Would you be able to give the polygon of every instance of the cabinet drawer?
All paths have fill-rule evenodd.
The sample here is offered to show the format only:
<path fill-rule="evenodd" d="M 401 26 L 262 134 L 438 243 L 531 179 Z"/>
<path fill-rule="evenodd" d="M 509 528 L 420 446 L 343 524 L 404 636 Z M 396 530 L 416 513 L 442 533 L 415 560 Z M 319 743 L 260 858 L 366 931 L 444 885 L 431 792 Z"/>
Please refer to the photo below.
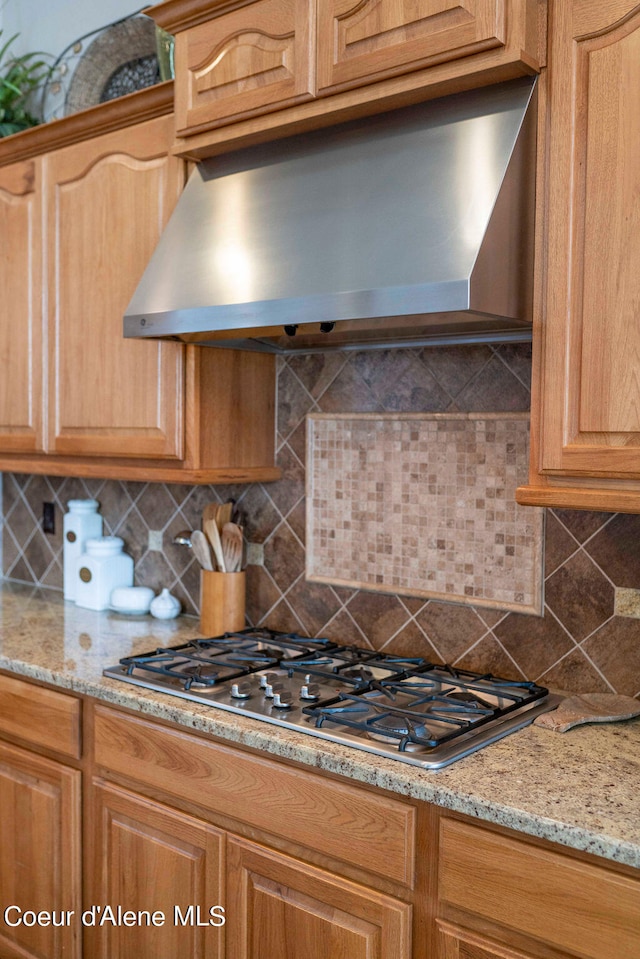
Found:
<path fill-rule="evenodd" d="M 274 835 L 410 887 L 414 880 L 415 838 L 415 809 L 395 799 L 375 795 L 347 784 L 330 782 L 317 775 L 288 767 L 271 759 L 253 756 L 144 721 L 123 716 L 103 707 L 96 707 L 95 728 L 96 761 L 100 766 L 158 790 L 171 797 L 185 800 L 216 813 L 230 817 Z"/>
<path fill-rule="evenodd" d="M 466 925 L 474 926 L 473 916 L 498 924 L 584 959 L 636 959 L 640 954 L 640 882 L 602 867 L 570 858 L 523 841 L 495 834 L 483 828 L 444 818 L 441 822 L 440 842 L 439 893 L 441 916 L 450 913 Z"/>
<path fill-rule="evenodd" d="M 5 733 L 37 746 L 49 748 L 68 757 L 79 758 L 81 754 L 80 721 L 80 701 L 70 696 L 0 674 L 0 734 Z"/>
<path fill-rule="evenodd" d="M 307 0 L 255 0 L 178 34 L 176 38 L 176 127 L 178 134 L 185 134 L 194 129 L 211 127 L 311 98 L 310 33 L 311 6 Z"/>
<path fill-rule="evenodd" d="M 355 4 L 352 0 L 326 0 L 318 6 L 318 89 L 322 92 L 332 92 L 346 85 L 367 83 L 386 75 L 418 69 L 424 66 L 453 60 L 494 48 L 504 47 L 506 43 L 506 27 L 505 4 L 500 0 L 427 0 L 418 0 L 410 5 L 367 0 Z"/>

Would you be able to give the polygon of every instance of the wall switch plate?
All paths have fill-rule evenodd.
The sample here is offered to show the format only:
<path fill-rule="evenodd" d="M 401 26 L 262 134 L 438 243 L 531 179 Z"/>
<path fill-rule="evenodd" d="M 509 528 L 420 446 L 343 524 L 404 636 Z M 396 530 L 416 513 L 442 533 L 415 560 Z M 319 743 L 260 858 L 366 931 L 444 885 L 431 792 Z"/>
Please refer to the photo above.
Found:
<path fill-rule="evenodd" d="M 49 534 L 55 534 L 55 510 L 54 503 L 50 502 L 43 502 L 42 525 L 43 532 Z"/>

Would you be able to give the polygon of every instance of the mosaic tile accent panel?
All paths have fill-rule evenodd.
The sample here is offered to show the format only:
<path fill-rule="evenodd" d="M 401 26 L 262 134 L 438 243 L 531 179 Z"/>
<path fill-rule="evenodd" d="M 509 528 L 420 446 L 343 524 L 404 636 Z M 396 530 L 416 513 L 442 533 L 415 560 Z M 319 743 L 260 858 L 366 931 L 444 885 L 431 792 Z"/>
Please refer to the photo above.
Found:
<path fill-rule="evenodd" d="M 310 581 L 540 614 L 541 608 L 543 510 L 519 507 L 515 501 L 515 488 L 525 479 L 528 454 L 528 419 L 527 415 L 464 414 L 362 415 L 312 415 L 308 417 L 306 574 Z"/>

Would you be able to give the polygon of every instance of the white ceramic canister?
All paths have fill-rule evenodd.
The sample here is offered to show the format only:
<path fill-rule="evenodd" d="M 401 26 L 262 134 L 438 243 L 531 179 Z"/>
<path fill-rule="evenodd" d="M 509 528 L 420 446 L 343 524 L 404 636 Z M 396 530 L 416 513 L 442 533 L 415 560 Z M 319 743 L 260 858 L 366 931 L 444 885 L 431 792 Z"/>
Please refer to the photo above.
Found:
<path fill-rule="evenodd" d="M 77 560 L 76 575 L 76 605 L 95 610 L 104 610 L 110 606 L 111 594 L 115 588 L 133 585 L 134 562 L 132 557 L 123 552 L 124 541 L 118 536 L 106 536 L 87 540 L 84 554 Z"/>
<path fill-rule="evenodd" d="M 63 515 L 63 584 L 65 600 L 75 601 L 76 597 L 77 567 L 78 559 L 84 552 L 85 544 L 88 539 L 102 536 L 103 528 L 103 517 L 97 512 L 99 504 L 97 500 L 91 499 L 72 499 L 67 502 L 68 512 Z"/>

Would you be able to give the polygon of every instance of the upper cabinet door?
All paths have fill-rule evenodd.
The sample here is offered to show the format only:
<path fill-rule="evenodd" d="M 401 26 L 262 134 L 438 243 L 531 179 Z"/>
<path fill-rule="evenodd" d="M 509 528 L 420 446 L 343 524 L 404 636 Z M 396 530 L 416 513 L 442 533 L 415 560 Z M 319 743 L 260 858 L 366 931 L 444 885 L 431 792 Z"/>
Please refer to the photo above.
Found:
<path fill-rule="evenodd" d="M 0 259 L 0 366 L 0 449 L 4 452 L 30 453 L 43 450 L 42 411 L 42 308 L 41 285 L 41 227 L 39 178 L 40 160 L 28 160 L 0 168 L 0 236 L 2 240 L 2 255 Z"/>
<path fill-rule="evenodd" d="M 168 458 L 183 457 L 183 349 L 180 344 L 124 340 L 122 332 L 123 314 L 179 194 L 183 163 L 168 155 L 172 134 L 172 117 L 164 116 L 69 146 L 45 156 L 48 280 L 49 384 L 48 451 L 63 454 Z"/>
<path fill-rule="evenodd" d="M 343 86 L 365 83 L 371 80 L 466 56 L 480 51 L 503 46 L 506 42 L 506 17 L 504 0 L 398 0 L 392 3 L 387 0 L 323 0 L 318 6 L 318 92 L 332 92 Z"/>
<path fill-rule="evenodd" d="M 640 478 L 640 116 L 640 5 L 632 0 L 610 0 L 605 4 L 577 0 L 553 3 L 551 29 L 549 158 L 545 336 L 543 363 L 541 468 L 544 473 Z"/>
<path fill-rule="evenodd" d="M 282 107 L 312 97 L 312 68 L 310 55 L 313 5 L 311 0 L 256 0 L 181 33 L 176 37 L 176 129 L 178 134 L 200 127 L 208 128 L 228 122 L 230 117 L 238 119 Z"/>

